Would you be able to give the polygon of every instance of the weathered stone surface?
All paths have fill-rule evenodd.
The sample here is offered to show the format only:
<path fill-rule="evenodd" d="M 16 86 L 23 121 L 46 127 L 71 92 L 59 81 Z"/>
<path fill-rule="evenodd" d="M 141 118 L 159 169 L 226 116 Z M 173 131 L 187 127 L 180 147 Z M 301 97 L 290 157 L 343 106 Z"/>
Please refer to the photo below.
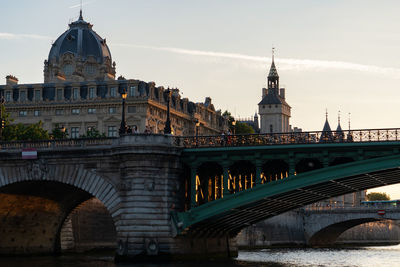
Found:
<path fill-rule="evenodd" d="M 38 160 L 21 160 L 21 150 L 0 150 L 0 193 L 8 197 L 23 197 L 17 204 L 17 213 L 10 217 L 8 213 L 14 206 L 0 199 L 0 219 L 5 218 L 2 229 L 6 230 L 5 238 L 0 241 L 0 253 L 53 253 L 63 249 L 83 250 L 93 247 L 116 246 L 118 259 L 139 259 L 160 257 L 166 259 L 174 258 L 232 256 L 238 254 L 235 240 L 228 238 L 194 239 L 189 236 L 183 237 L 174 237 L 170 215 L 172 211 L 183 210 L 180 149 L 172 145 L 172 137 L 161 135 L 132 135 L 113 140 L 112 144 L 97 146 L 76 146 L 38 149 Z M 27 206 L 29 197 L 37 197 L 43 200 L 32 206 Z M 56 208 L 50 213 L 42 206 L 50 202 Z M 29 217 L 33 210 L 36 217 Z M 20 224 L 12 224 L 16 220 L 20 220 Z M 33 223 L 35 227 L 28 228 Z"/>

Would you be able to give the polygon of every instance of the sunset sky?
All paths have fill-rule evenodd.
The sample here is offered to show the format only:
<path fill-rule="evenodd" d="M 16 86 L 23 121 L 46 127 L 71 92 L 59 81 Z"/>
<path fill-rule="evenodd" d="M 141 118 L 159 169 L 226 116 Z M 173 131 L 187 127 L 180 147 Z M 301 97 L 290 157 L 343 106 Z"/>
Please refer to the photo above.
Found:
<path fill-rule="evenodd" d="M 217 109 L 228 110 L 236 117 L 250 117 L 255 113 L 271 62 L 271 48 L 276 47 L 276 64 L 280 78 L 280 84 L 286 87 L 286 98 L 292 109 L 291 125 L 307 130 L 321 130 L 325 119 L 325 110 L 328 109 L 331 127 L 336 128 L 338 110 L 342 115 L 342 128 L 348 129 L 348 113 L 351 113 L 351 128 L 355 129 L 400 127 L 399 83 L 400 79 L 400 29 L 400 1 L 374 1 L 362 0 L 332 1 L 310 0 L 288 1 L 246 0 L 113 0 L 83 0 L 83 18 L 93 24 L 93 29 L 107 41 L 117 68 L 117 74 L 129 78 L 155 82 L 159 85 L 179 88 L 184 96 L 195 102 L 203 101 L 209 95 Z M 21 83 L 43 83 L 43 61 L 47 58 L 52 42 L 67 29 L 68 23 L 79 18 L 79 0 L 12 0 L 3 0 L 0 21 L 0 76 L 4 78 L 8 74 L 16 75 Z M 394 198 L 400 198 L 400 191 L 386 190 Z"/>

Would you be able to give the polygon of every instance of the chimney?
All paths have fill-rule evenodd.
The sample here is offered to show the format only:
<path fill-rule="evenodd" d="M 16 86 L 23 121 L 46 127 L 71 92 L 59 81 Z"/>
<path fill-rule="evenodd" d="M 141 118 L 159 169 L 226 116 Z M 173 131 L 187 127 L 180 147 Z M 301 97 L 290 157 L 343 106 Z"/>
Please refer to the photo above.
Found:
<path fill-rule="evenodd" d="M 281 98 L 285 99 L 285 88 L 280 88 L 280 93 L 279 94 Z"/>
<path fill-rule="evenodd" d="M 262 97 L 264 98 L 267 94 L 267 90 L 268 89 L 264 88 L 262 90 Z"/>
<path fill-rule="evenodd" d="M 6 75 L 6 85 L 16 85 L 18 84 L 18 80 L 17 77 L 16 77 L 12 75 L 8 75 L 7 77 Z"/>

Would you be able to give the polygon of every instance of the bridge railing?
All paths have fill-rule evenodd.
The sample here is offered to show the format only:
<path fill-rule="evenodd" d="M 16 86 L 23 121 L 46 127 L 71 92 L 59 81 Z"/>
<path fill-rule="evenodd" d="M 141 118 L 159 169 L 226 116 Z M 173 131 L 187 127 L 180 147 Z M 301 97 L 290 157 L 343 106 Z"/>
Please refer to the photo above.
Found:
<path fill-rule="evenodd" d="M 389 128 L 385 129 L 370 129 L 343 131 L 342 132 L 330 131 L 331 132 L 323 131 L 297 132 L 281 133 L 254 134 L 236 135 L 198 136 L 177 136 L 174 140 L 175 145 L 186 148 L 209 147 L 249 146 L 272 145 L 303 144 L 334 143 L 368 142 L 400 141 L 400 128 Z"/>
<path fill-rule="evenodd" d="M 112 145 L 114 138 L 83 138 L 79 139 L 67 139 L 51 140 L 29 141 L 18 141 L 4 142 L 0 142 L 0 150 L 5 150 L 24 149 L 28 148 L 43 149 L 53 148 L 74 147 L 86 147 L 108 145 Z"/>

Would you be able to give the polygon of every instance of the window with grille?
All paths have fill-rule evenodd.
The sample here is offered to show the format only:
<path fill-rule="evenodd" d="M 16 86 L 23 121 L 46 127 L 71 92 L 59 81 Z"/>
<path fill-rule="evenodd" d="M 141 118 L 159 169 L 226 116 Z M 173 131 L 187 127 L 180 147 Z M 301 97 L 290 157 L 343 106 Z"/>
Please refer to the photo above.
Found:
<path fill-rule="evenodd" d="M 117 127 L 115 126 L 108 126 L 108 136 L 111 137 L 117 137 Z"/>
<path fill-rule="evenodd" d="M 79 138 L 79 127 L 72 127 L 71 130 L 71 138 Z"/>

